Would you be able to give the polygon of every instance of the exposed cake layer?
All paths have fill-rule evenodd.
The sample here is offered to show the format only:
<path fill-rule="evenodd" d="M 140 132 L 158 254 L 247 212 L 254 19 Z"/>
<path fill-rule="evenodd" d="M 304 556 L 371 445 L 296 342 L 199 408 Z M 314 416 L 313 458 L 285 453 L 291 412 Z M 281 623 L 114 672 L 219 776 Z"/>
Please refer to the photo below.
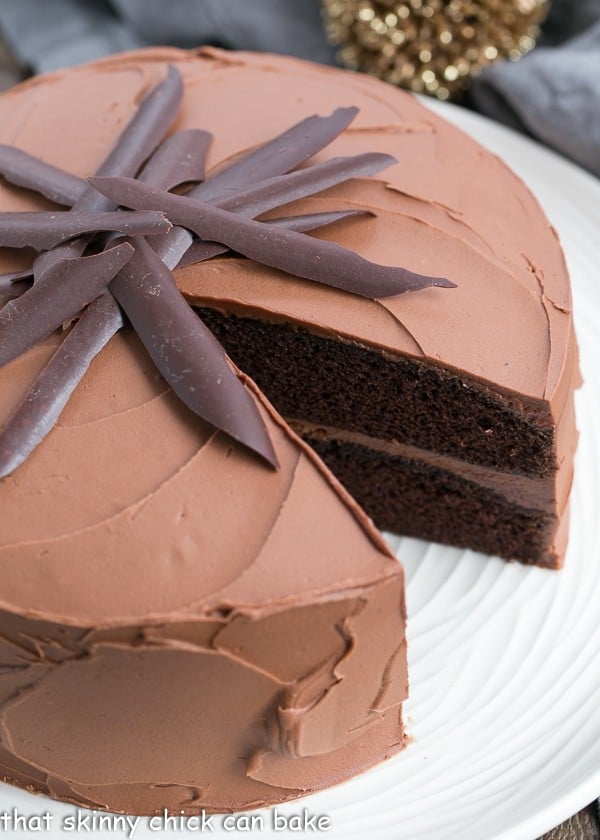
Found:
<path fill-rule="evenodd" d="M 516 395 L 493 390 L 462 373 L 356 344 L 315 335 L 303 329 L 218 313 L 204 308 L 199 312 L 238 363 L 244 366 L 314 448 L 380 528 L 551 567 L 561 566 L 567 539 L 566 511 L 573 474 L 573 454 L 577 441 L 572 393 L 555 424 L 544 401 L 522 403 Z"/>
<path fill-rule="evenodd" d="M 231 355 L 279 405 L 279 410 L 286 416 L 362 434 L 378 439 L 404 443 L 471 463 L 525 475 L 548 476 L 557 468 L 560 458 L 555 446 L 556 423 L 545 400 L 524 400 L 522 396 L 489 386 L 462 371 L 339 338 L 319 335 L 289 323 L 269 323 L 254 317 L 238 317 L 202 307 L 198 312 Z M 571 434 L 574 430 L 572 409 L 564 419 Z M 566 415 L 564 404 L 558 419 Z"/>
<path fill-rule="evenodd" d="M 281 801 L 334 783 L 376 763 L 402 746 L 401 704 L 407 688 L 402 571 L 367 518 L 329 472 L 253 389 L 282 467 L 278 472 L 189 413 L 170 392 L 132 332 L 115 336 L 89 370 L 51 434 L 14 475 L 0 481 L 0 777 L 81 805 L 129 812 L 233 810 Z M 0 416 L 7 417 L 59 342 L 55 336 L 0 371 Z"/>
<path fill-rule="evenodd" d="M 566 545 L 568 516 L 565 510 L 555 514 L 554 483 L 543 479 L 532 479 L 480 468 L 473 469 L 462 463 L 452 463 L 452 459 L 430 457 L 431 453 L 405 452 L 406 447 L 389 446 L 355 435 L 336 434 L 333 430 L 313 429 L 299 423 L 296 428 L 304 430 L 304 438 L 342 481 L 355 498 L 372 516 L 379 528 L 410 536 L 419 537 L 541 566 L 555 568 L 561 565 Z"/>

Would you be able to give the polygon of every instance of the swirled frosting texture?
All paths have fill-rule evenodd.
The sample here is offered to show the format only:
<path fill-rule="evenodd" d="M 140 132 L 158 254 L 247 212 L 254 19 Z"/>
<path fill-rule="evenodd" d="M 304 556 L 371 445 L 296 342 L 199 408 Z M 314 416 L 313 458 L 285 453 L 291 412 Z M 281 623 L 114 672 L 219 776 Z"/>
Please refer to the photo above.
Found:
<path fill-rule="evenodd" d="M 371 524 L 322 465 L 253 389 L 282 465 L 278 472 L 192 415 L 163 383 L 132 332 L 116 336 L 92 365 L 54 430 L 20 470 L 0 484 L 0 777 L 78 804 L 129 812 L 231 810 L 278 802 L 333 783 L 366 768 L 403 746 L 400 705 L 407 692 L 402 571 Z M 0 413 L 5 417 L 58 343 L 56 336 L 0 371 Z"/>
<path fill-rule="evenodd" d="M 50 435 L 20 470 L 0 483 L 0 777 L 73 803 L 128 812 L 231 810 L 273 803 L 337 782 L 376 763 L 404 745 L 400 709 L 407 690 L 402 571 L 371 524 L 334 479 L 257 393 L 282 468 L 277 473 L 187 412 L 168 389 L 132 333 L 114 338 L 94 363 Z M 151 63 L 114 74 L 103 69 L 78 71 L 33 82 L 1 99 L 2 138 L 82 175 L 90 174 L 103 158 L 144 91 L 165 68 Z M 0 371 L 0 416 L 8 417 L 57 345 L 56 336 Z M 36 198 L 2 184 L 0 206 L 17 210 L 36 205 Z M 30 256 L 3 251 L 2 268 L 26 263 Z"/>

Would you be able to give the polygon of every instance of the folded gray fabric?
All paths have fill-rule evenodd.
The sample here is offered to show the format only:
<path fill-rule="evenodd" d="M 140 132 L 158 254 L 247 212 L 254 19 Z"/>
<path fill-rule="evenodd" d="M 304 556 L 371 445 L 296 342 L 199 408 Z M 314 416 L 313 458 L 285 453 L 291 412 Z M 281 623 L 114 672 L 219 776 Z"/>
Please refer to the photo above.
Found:
<path fill-rule="evenodd" d="M 0 27 L 16 58 L 35 73 L 39 73 L 95 59 L 114 52 L 137 48 L 144 45 L 137 33 L 117 18 L 106 0 L 0 0 Z"/>
<path fill-rule="evenodd" d="M 208 43 L 230 48 L 282 53 L 301 57 L 322 63 L 335 63 L 335 51 L 327 42 L 321 20 L 320 0 L 174 0 L 112 0 L 112 5 L 138 34 L 149 44 L 174 44 L 188 48 Z M 168 4 L 168 15 L 164 10 Z"/>
<path fill-rule="evenodd" d="M 541 44 L 519 62 L 503 62 L 489 67 L 474 81 L 471 91 L 472 100 L 479 110 L 512 127 L 530 134 L 600 176 L 600 0 L 564 0 L 553 7 Z"/>
<path fill-rule="evenodd" d="M 335 51 L 327 42 L 321 22 L 319 0 L 111 0 L 0 0 L 0 27 L 17 57 L 37 73 L 90 60 L 110 53 L 151 45 L 166 44 L 188 48 L 209 44 L 230 48 L 277 52 L 303 57 L 321 63 L 335 63 Z"/>

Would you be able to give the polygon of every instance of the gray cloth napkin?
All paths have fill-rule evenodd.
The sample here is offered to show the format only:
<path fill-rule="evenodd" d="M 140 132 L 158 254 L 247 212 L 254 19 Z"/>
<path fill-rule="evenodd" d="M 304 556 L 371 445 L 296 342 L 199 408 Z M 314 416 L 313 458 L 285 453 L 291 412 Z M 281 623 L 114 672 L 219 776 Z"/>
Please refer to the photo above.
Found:
<path fill-rule="evenodd" d="M 555 0 L 539 46 L 518 62 L 502 62 L 488 68 L 474 82 L 471 89 L 471 98 L 476 108 L 513 128 L 530 134 L 600 176 L 600 0 Z"/>
<path fill-rule="evenodd" d="M 113 52 L 155 44 L 170 44 L 187 47 L 208 43 L 234 49 L 261 50 L 292 54 L 327 64 L 335 64 L 335 52 L 326 40 L 321 21 L 319 0 L 0 0 L 0 26 L 16 56 L 36 73 L 88 60 Z M 472 86 L 471 102 L 479 110 L 548 144 L 600 176 L 600 0 L 554 0 L 539 46 L 520 62 L 504 62 L 486 69 Z"/>
<path fill-rule="evenodd" d="M 335 51 L 327 42 L 321 23 L 319 0 L 109 0 L 0 0 L 0 27 L 17 57 L 37 73 L 94 59 L 109 53 L 152 45 L 172 45 L 188 48 L 209 44 L 227 48 L 277 52 L 303 57 L 321 63 L 335 63 Z"/>

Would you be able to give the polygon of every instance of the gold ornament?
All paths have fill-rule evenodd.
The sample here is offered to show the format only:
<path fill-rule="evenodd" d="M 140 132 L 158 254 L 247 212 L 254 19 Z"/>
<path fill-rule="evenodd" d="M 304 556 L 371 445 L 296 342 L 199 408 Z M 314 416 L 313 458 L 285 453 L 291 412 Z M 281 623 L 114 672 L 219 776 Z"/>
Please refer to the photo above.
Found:
<path fill-rule="evenodd" d="M 533 48 L 539 33 L 539 24 L 548 12 L 549 0 L 399 0 L 323 0 L 323 12 L 327 33 L 331 42 L 340 46 L 339 56 L 345 67 L 363 71 L 417 92 L 433 95 L 442 100 L 458 97 L 467 88 L 470 79 L 488 65 L 500 59 L 517 60 Z"/>

